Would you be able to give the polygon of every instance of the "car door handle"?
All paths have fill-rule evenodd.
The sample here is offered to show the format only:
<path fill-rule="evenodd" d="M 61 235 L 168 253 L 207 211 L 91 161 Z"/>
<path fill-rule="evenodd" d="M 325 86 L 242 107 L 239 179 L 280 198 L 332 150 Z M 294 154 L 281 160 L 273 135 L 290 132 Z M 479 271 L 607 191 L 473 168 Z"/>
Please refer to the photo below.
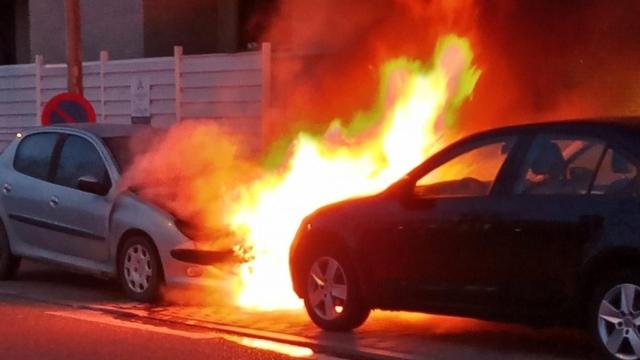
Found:
<path fill-rule="evenodd" d="M 59 201 L 59 200 L 56 196 L 52 196 L 49 201 L 49 205 L 52 207 L 56 207 L 58 205 Z"/>
<path fill-rule="evenodd" d="M 7 183 L 6 182 L 3 186 L 3 193 L 6 194 L 10 193 L 12 189 L 11 185 Z"/>

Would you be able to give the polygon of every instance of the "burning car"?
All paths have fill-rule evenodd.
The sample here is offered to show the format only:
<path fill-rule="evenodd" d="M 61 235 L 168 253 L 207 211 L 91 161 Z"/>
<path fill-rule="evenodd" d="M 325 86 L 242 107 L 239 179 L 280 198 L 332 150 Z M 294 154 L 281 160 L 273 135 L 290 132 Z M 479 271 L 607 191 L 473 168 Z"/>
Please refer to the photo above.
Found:
<path fill-rule="evenodd" d="M 601 348 L 612 358 L 639 358 L 640 354 L 640 179 L 640 119 L 610 119 L 601 121 L 583 120 L 507 127 L 476 134 L 459 141 L 432 156 L 386 190 L 373 196 L 344 201 L 321 208 L 304 219 L 290 248 L 290 268 L 294 291 L 303 299 L 310 318 L 322 329 L 348 332 L 364 323 L 371 309 L 409 310 L 538 324 L 557 323 L 587 325 Z"/>
<path fill-rule="evenodd" d="M 133 157 L 129 146 L 133 135 L 153 131 L 147 126 L 127 125 L 86 124 L 32 129 L 19 134 L 0 156 L 0 181 L 2 188 L 0 203 L 0 279 L 6 279 L 14 275 L 23 257 L 62 265 L 83 272 L 105 277 L 119 278 L 127 295 L 136 301 L 152 301 L 158 298 L 161 284 L 180 285 L 204 283 L 205 266 L 234 255 L 232 251 L 213 251 L 200 249 L 190 236 L 193 230 L 189 223 L 176 218 L 164 209 L 144 200 L 129 189 L 120 189 L 117 185 L 122 174 L 132 163 Z"/>

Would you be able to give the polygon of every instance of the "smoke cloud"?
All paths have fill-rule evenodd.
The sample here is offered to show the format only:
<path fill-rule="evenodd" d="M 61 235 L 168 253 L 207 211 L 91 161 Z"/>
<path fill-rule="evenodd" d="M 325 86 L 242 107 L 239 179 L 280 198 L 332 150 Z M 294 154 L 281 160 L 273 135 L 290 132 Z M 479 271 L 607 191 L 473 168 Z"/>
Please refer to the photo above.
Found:
<path fill-rule="evenodd" d="M 460 129 L 464 132 L 514 123 L 591 116 L 630 115 L 640 113 L 640 40 L 639 2 L 631 0 L 608 2 L 585 0 L 567 2 L 551 0 L 529 1 L 471 0 L 463 1 L 377 0 L 369 1 L 311 0 L 307 1 L 281 0 L 264 39 L 272 42 L 276 50 L 273 81 L 276 110 L 267 127 L 270 140 L 297 133 L 301 128 L 320 131 L 334 118 L 350 119 L 354 114 L 370 105 L 375 99 L 381 64 L 394 57 L 403 56 L 424 60 L 431 58 L 430 51 L 440 35 L 454 33 L 470 38 L 476 57 L 476 63 L 483 72 L 472 99 L 464 107 L 459 121 Z"/>
<path fill-rule="evenodd" d="M 228 207 L 236 201 L 240 184 L 249 182 L 257 175 L 257 167 L 243 155 L 240 146 L 245 143 L 239 136 L 230 134 L 212 122 L 200 121 L 184 121 L 168 130 L 165 134 L 151 138 L 146 133 L 140 138 L 133 139 L 132 144 L 140 144 L 147 148 L 143 151 L 133 151 L 138 153 L 129 171 L 124 174 L 120 184 L 122 189 L 132 189 L 141 197 L 168 211 L 177 218 L 197 241 L 199 236 L 207 240 L 200 243 L 201 246 L 216 249 L 227 250 L 236 245 L 235 239 L 224 231 L 228 222 Z"/>

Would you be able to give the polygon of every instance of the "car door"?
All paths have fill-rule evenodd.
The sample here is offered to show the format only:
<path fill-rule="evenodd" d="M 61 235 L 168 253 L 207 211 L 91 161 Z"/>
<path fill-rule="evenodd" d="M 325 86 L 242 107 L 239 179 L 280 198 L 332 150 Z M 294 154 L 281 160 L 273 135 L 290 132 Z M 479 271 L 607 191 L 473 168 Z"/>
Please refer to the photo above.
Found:
<path fill-rule="evenodd" d="M 510 196 L 502 198 L 493 210 L 497 216 L 491 224 L 491 246 L 498 251 L 493 252 L 494 274 L 500 290 L 500 296 L 504 302 L 520 308 L 524 305 L 541 306 L 564 302 L 575 290 L 579 268 L 583 259 L 585 247 L 601 232 L 606 214 L 612 212 L 619 204 L 618 200 L 612 202 L 610 197 L 596 195 L 594 185 L 600 191 L 610 191 L 607 185 L 601 185 L 594 180 L 598 166 L 611 168 L 612 161 L 605 156 L 608 151 L 606 141 L 592 136 L 568 133 L 540 133 L 533 138 L 514 181 Z"/>
<path fill-rule="evenodd" d="M 439 165 L 415 176 L 412 194 L 404 201 L 400 227 L 403 234 L 401 244 L 405 252 L 402 256 L 404 262 L 407 297 L 429 304 L 449 305 L 470 301 L 484 301 L 495 289 L 496 285 L 491 277 L 488 265 L 482 255 L 487 251 L 488 242 L 485 225 L 492 205 L 499 193 L 500 184 L 516 148 L 517 136 L 495 136 L 471 142 L 452 150 Z"/>
<path fill-rule="evenodd" d="M 51 209 L 51 220 L 55 229 L 54 237 L 59 245 L 58 251 L 63 254 L 94 261 L 106 261 L 109 257 L 109 248 L 107 241 L 109 215 L 112 205 L 107 194 L 113 186 L 114 180 L 113 175 L 109 171 L 106 161 L 110 160 L 107 153 L 99 142 L 91 138 L 75 134 L 65 134 L 59 154 L 55 160 L 52 177 L 53 185 L 49 201 Z M 104 185 L 104 192 L 99 194 L 81 190 L 78 186 L 78 180 L 82 177 L 89 177 Z"/>
<path fill-rule="evenodd" d="M 49 182 L 51 174 L 51 161 L 54 151 L 59 145 L 60 138 L 58 133 L 50 132 L 42 132 L 24 136 L 17 144 L 13 160 L 13 170 L 6 171 L 3 175 L 2 192 L 2 202 L 8 217 L 8 228 L 12 243 L 16 247 L 24 252 L 32 253 L 40 249 L 51 250 L 56 247 L 51 238 L 52 233 L 48 223 L 51 216 L 51 208 L 48 203 L 51 196 L 51 188 L 55 186 Z"/>

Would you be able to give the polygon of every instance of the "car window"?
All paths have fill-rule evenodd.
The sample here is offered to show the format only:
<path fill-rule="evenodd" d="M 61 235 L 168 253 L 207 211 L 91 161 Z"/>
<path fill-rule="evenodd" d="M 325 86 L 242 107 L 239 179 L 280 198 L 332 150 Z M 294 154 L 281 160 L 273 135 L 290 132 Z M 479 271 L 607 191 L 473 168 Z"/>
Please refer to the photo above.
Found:
<path fill-rule="evenodd" d="M 29 176 L 44 180 L 48 179 L 50 165 L 52 153 L 58 138 L 58 134 L 52 133 L 39 133 L 37 134 L 29 135 L 22 139 L 19 144 L 14 159 L 14 167 L 17 171 Z"/>
<path fill-rule="evenodd" d="M 488 195 L 509 152 L 515 142 L 515 138 L 510 137 L 477 146 L 449 160 L 428 173 L 417 181 L 414 191 L 414 195 L 419 198 L 473 196 L 481 196 Z"/>
<path fill-rule="evenodd" d="M 103 183 L 109 185 L 111 184 L 107 169 L 101 156 L 96 147 L 89 141 L 79 136 L 69 135 L 65 140 L 61 151 L 57 169 L 55 173 L 54 182 L 60 185 L 73 188 L 77 188 L 77 183 L 79 178 L 85 176 L 90 176 Z"/>
<path fill-rule="evenodd" d="M 111 153 L 120 171 L 125 171 L 129 169 L 133 161 L 133 154 L 130 148 L 131 137 L 127 136 L 123 136 L 119 137 L 109 137 L 101 138 Z"/>
<path fill-rule="evenodd" d="M 593 194 L 604 194 L 632 196 L 638 195 L 638 170 L 637 166 L 631 159 L 620 152 L 610 148 L 606 152 L 594 182 L 591 192 Z"/>
<path fill-rule="evenodd" d="M 605 144 L 599 140 L 581 137 L 568 136 L 542 135 L 536 137 L 529 150 L 522 168 L 515 190 L 516 194 L 586 194 L 593 179 L 599 162 L 605 148 Z"/>

